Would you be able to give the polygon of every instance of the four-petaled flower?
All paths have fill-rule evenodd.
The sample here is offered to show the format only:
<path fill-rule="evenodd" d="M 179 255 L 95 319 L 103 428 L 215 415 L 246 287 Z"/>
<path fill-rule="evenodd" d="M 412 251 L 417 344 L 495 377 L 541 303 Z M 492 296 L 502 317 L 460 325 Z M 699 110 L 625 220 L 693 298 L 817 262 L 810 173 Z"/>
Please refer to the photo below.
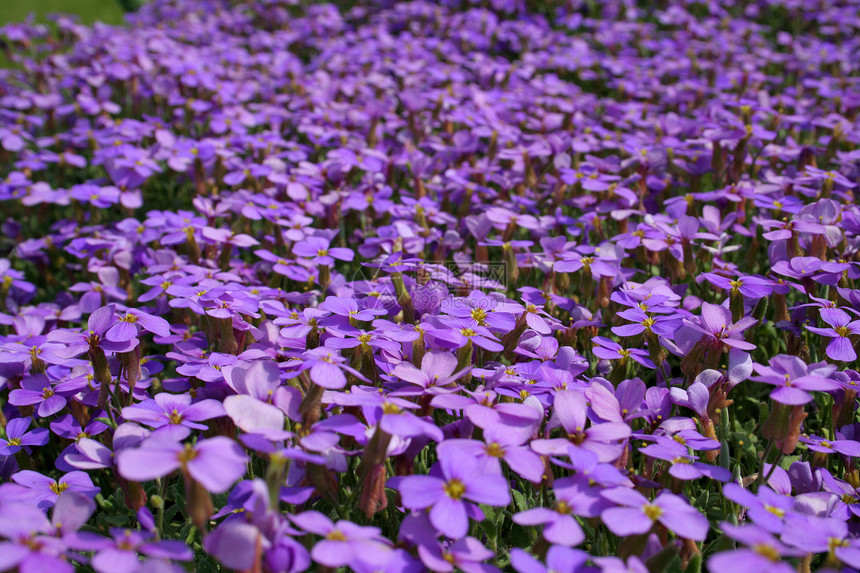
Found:
<path fill-rule="evenodd" d="M 826 347 L 826 355 L 834 360 L 849 362 L 856 360 L 857 356 L 850 337 L 854 335 L 860 335 L 860 320 L 854 320 L 843 310 L 836 308 L 823 308 L 818 312 L 822 321 L 829 325 L 829 328 L 814 327 L 806 325 L 806 329 L 812 332 L 832 339 Z"/>
<path fill-rule="evenodd" d="M 418 510 L 430 509 L 429 517 L 432 524 L 436 529 L 452 539 L 460 539 L 468 533 L 469 519 L 481 511 L 471 503 L 477 503 L 501 507 L 508 505 L 511 500 L 510 488 L 506 479 L 499 475 L 485 473 L 473 458 L 457 456 L 455 449 L 443 442 L 437 449 L 439 457 L 437 466 L 427 475 L 414 475 L 401 478 L 391 485 L 400 492 L 405 507 Z"/>

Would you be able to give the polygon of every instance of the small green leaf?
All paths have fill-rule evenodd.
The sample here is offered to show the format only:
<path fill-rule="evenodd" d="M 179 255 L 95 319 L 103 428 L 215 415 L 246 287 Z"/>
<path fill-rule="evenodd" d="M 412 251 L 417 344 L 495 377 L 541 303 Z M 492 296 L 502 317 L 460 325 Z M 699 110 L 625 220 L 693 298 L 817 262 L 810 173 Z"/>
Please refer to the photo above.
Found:
<path fill-rule="evenodd" d="M 527 501 L 525 497 L 522 493 L 517 490 L 512 490 L 512 495 L 514 504 L 518 511 L 524 511 L 528 509 L 528 505 Z"/>
<path fill-rule="evenodd" d="M 693 555 L 683 573 L 700 573 L 702 566 L 702 555 L 699 553 Z"/>

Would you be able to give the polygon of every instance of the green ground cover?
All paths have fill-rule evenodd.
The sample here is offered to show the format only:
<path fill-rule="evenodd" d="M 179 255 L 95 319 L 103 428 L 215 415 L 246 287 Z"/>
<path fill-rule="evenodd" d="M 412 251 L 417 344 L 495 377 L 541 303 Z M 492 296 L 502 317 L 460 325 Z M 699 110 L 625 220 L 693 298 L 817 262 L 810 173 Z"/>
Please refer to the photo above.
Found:
<path fill-rule="evenodd" d="M 116 0 L 5 0 L 0 3 L 0 25 L 26 19 L 30 13 L 33 13 L 38 21 L 47 21 L 46 17 L 51 14 L 58 13 L 67 13 L 79 15 L 82 22 L 89 23 L 99 21 L 111 24 L 120 24 L 123 20 L 123 11 Z"/>

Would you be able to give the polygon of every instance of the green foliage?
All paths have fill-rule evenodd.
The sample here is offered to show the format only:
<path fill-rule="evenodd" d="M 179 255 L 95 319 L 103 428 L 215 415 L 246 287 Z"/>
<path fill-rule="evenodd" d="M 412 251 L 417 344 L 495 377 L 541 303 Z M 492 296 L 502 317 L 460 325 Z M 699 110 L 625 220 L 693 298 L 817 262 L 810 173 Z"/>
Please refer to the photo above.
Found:
<path fill-rule="evenodd" d="M 26 19 L 31 12 L 36 17 L 37 21 L 46 22 L 46 16 L 59 13 L 73 14 L 79 16 L 82 23 L 92 23 L 97 21 L 112 24 L 122 24 L 124 7 L 119 4 L 140 4 L 142 0 L 123 0 L 119 3 L 115 0 L 6 0 L 0 3 L 0 25 Z"/>

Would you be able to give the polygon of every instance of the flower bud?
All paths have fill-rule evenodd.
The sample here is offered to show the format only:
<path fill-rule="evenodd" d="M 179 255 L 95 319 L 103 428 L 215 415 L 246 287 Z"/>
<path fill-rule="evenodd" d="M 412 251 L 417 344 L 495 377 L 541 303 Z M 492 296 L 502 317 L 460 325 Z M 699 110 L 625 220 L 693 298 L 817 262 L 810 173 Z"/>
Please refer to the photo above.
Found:
<path fill-rule="evenodd" d="M 186 486 L 186 511 L 192 522 L 201 532 L 206 533 L 209 519 L 215 512 L 212 500 L 208 491 L 200 484 L 193 479 L 187 472 L 183 472 Z"/>
<path fill-rule="evenodd" d="M 158 495 L 154 495 L 149 499 L 154 509 L 158 510 L 164 508 L 164 501 L 162 497 Z"/>
<path fill-rule="evenodd" d="M 117 482 L 122 490 L 126 506 L 130 508 L 136 512 L 137 511 L 146 504 L 147 497 L 141 484 L 137 482 L 128 481 L 117 474 L 116 476 Z"/>
<path fill-rule="evenodd" d="M 777 448 L 785 455 L 791 454 L 795 450 L 800 434 L 801 425 L 808 414 L 804 410 L 802 405 L 795 406 L 772 402 L 771 413 L 762 428 L 763 435 L 767 440 L 772 440 Z"/>
<path fill-rule="evenodd" d="M 384 464 L 376 464 L 368 470 L 364 477 L 361 485 L 362 489 L 359 506 L 369 520 L 374 514 L 386 508 L 388 503 L 387 497 L 385 493 L 385 486 L 387 475 L 386 469 Z"/>

